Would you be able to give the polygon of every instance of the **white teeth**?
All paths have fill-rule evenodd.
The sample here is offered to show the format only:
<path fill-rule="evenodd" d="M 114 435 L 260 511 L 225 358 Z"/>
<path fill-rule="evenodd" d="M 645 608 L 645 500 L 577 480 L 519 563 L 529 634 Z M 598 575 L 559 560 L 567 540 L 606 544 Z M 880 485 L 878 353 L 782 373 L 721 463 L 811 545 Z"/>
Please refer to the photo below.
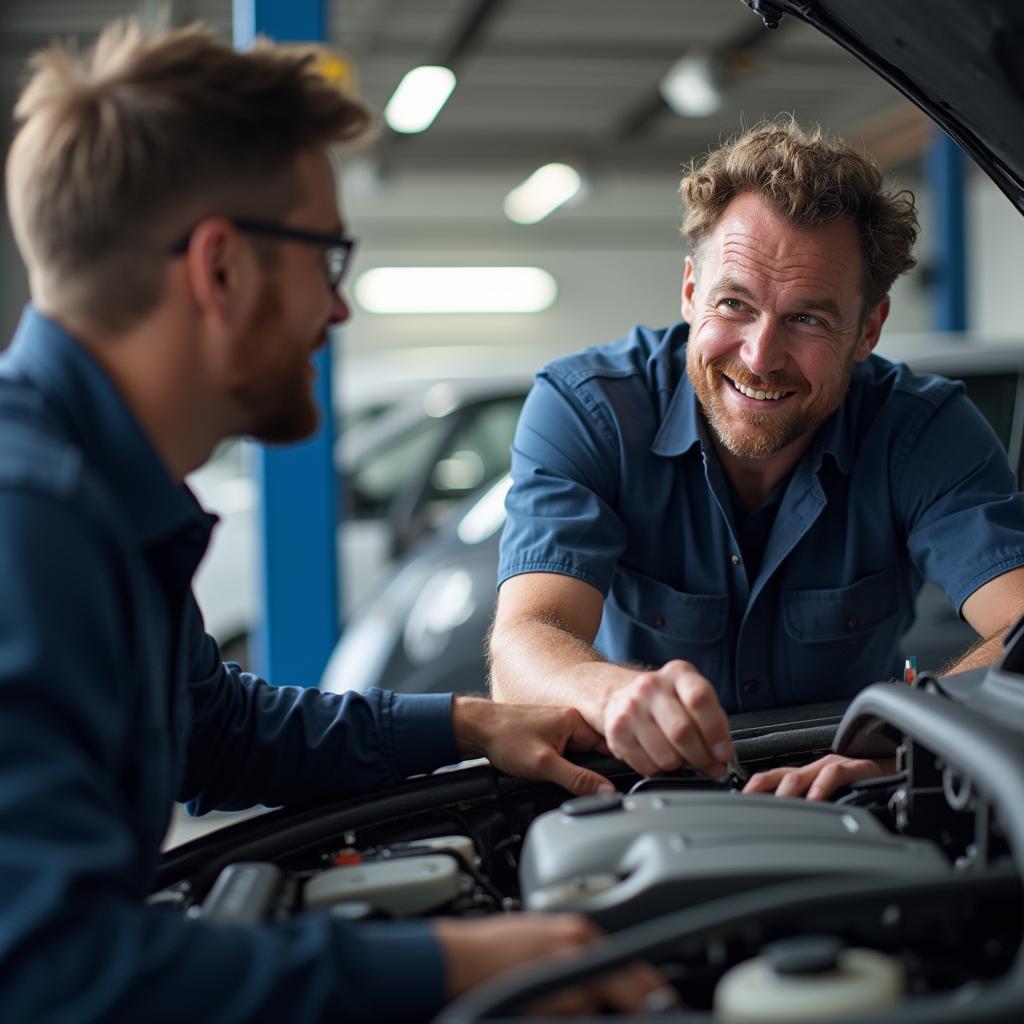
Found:
<path fill-rule="evenodd" d="M 783 391 L 776 391 L 768 392 L 751 389 L 735 381 L 732 381 L 734 387 L 743 394 L 748 397 L 758 400 L 777 400 L 783 397 L 787 393 Z"/>

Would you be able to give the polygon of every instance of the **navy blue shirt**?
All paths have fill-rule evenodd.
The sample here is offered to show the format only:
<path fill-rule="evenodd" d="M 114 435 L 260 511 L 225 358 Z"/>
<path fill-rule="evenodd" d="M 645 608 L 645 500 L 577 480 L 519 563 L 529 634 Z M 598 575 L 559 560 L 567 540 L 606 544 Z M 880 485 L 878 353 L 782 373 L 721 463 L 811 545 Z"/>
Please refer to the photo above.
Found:
<path fill-rule="evenodd" d="M 379 691 L 338 696 L 292 687 L 275 688 L 221 660 L 216 643 L 206 634 L 189 584 L 215 521 L 169 473 L 100 366 L 59 327 L 29 309 L 0 365 L 0 785 L 0 1014 L 5 1022 L 85 1021 L 316 1021 L 348 1018 L 381 1020 L 430 1016 L 444 1002 L 443 965 L 439 946 L 424 923 L 350 925 L 320 913 L 259 927 L 218 926 L 186 919 L 169 908 L 145 905 L 174 799 L 190 802 L 194 811 L 339 798 L 458 760 L 447 695 L 405 697 Z"/>
<path fill-rule="evenodd" d="M 689 660 L 712 682 L 727 713 L 853 696 L 862 686 L 901 672 L 900 639 L 912 623 L 914 602 L 924 577 L 940 585 L 956 609 L 983 583 L 1024 563 L 1024 504 L 996 435 L 965 396 L 961 384 L 932 376 L 915 376 L 908 368 L 874 356 L 856 366 L 845 402 L 820 428 L 786 484 L 765 541 L 738 531 L 727 480 L 709 439 L 685 366 L 687 326 L 637 329 L 620 341 L 557 360 L 540 373 L 524 407 L 513 445 L 512 476 L 499 568 L 499 583 L 518 573 L 547 572 L 572 575 L 596 587 L 607 598 L 595 646 L 612 660 L 658 666 L 675 657 Z M 749 574 L 743 555 L 745 543 L 761 561 Z"/>

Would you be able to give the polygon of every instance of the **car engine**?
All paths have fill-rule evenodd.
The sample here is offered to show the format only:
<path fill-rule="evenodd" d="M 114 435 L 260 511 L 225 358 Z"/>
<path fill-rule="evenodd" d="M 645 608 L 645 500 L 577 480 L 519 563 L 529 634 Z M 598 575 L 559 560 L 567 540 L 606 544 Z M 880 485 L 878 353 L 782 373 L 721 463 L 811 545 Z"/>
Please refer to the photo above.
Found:
<path fill-rule="evenodd" d="M 735 783 L 715 782 L 690 771 L 644 779 L 610 759 L 582 758 L 616 782 L 616 794 L 566 800 L 557 787 L 504 778 L 484 764 L 440 773 L 393 790 L 326 807 L 273 812 L 180 848 L 165 857 L 157 900 L 212 921 L 251 922 L 322 909 L 349 920 L 436 915 L 479 916 L 517 910 L 586 913 L 609 935 L 582 957 L 487 986 L 446 1009 L 444 1022 L 516 1018 L 535 997 L 639 959 L 655 964 L 676 991 L 672 1020 L 929 1021 L 1024 1020 L 1021 884 L 1024 844 L 1024 644 L 1019 634 L 996 669 L 939 680 L 925 676 L 918 686 L 876 683 L 857 696 L 837 726 L 836 708 L 805 708 L 733 724 L 737 754 L 747 771 L 808 762 L 830 748 L 856 756 L 895 756 L 896 773 L 855 785 L 826 803 L 741 794 Z"/>

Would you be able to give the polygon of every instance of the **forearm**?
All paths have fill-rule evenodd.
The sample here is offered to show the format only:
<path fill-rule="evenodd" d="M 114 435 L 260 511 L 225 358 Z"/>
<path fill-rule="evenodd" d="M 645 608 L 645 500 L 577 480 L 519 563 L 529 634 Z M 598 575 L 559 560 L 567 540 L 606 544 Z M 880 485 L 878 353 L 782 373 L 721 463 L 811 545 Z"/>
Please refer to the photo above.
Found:
<path fill-rule="evenodd" d="M 608 662 L 588 643 L 558 624 L 536 620 L 525 620 L 495 631 L 490 640 L 491 673 L 490 686 L 495 700 L 508 703 L 534 703 L 577 708 L 591 727 L 601 731 L 603 709 L 609 695 L 632 679 L 638 670 Z"/>
<path fill-rule="evenodd" d="M 410 774 L 425 772 L 461 759 L 452 732 L 449 695 L 408 695 L 376 690 L 338 695 L 291 687 L 271 687 L 254 676 L 218 666 L 217 674 L 191 683 L 193 722 L 186 777 L 178 794 L 195 814 L 214 809 L 236 809 L 257 803 L 278 804 L 334 799 L 399 783 Z"/>
<path fill-rule="evenodd" d="M 999 658 L 1003 649 L 1003 630 L 994 635 L 980 641 L 966 651 L 959 659 L 943 668 L 941 675 L 950 675 L 991 665 Z"/>

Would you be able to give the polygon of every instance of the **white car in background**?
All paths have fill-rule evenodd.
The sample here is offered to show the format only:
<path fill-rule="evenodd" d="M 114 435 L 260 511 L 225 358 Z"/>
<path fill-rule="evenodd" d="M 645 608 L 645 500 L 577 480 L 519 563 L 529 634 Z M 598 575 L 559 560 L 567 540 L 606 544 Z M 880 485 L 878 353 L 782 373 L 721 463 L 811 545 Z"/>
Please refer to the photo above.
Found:
<path fill-rule="evenodd" d="M 517 378 L 436 383 L 390 402 L 383 400 L 346 416 L 335 446 L 339 517 L 337 548 L 343 617 L 348 618 L 377 586 L 388 564 L 425 534 L 437 527 L 462 498 L 508 471 L 509 446 L 530 379 Z M 208 630 L 221 645 L 226 658 L 246 662 L 246 644 L 258 607 L 257 489 L 247 462 L 255 454 L 250 445 L 229 441 L 207 464 L 187 479 L 202 505 L 222 517 L 195 581 L 195 590 Z"/>

